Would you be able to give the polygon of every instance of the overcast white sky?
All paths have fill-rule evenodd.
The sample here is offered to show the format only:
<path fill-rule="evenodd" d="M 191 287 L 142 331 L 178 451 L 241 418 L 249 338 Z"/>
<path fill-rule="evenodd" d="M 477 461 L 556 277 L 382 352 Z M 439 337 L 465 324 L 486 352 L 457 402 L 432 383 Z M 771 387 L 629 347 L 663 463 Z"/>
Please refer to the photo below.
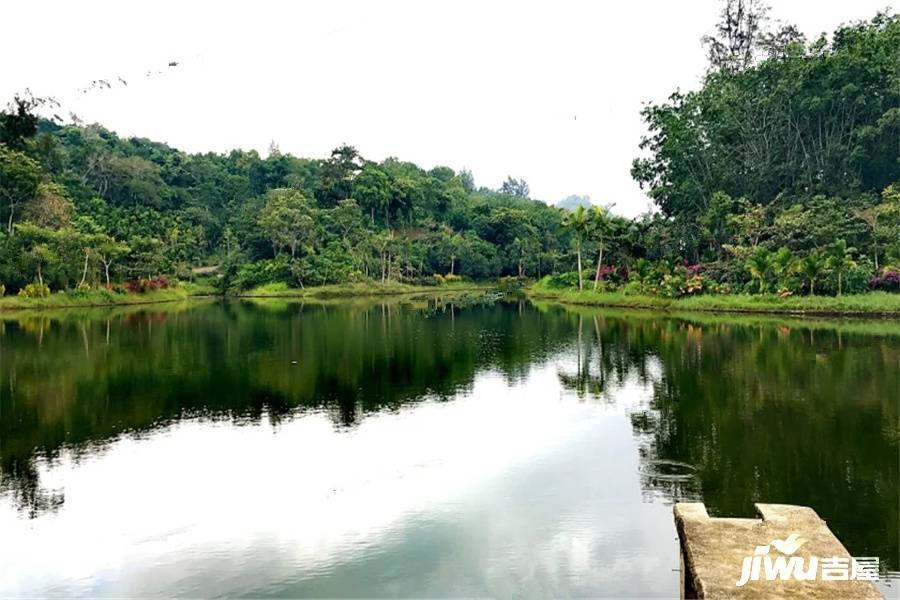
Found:
<path fill-rule="evenodd" d="M 37 95 L 52 95 L 87 122 L 99 122 L 122 135 L 148 137 L 192 152 L 255 148 L 264 154 L 273 140 L 287 153 L 322 158 L 343 141 L 355 145 L 365 158 L 379 160 L 393 155 L 428 168 L 439 164 L 473 170 L 477 184 L 498 187 L 508 174 L 528 180 L 533 196 L 553 203 L 570 194 L 589 194 L 595 202 L 616 204 L 615 212 L 632 216 L 646 209 L 648 200 L 628 174 L 643 128 L 639 113 L 643 101 L 665 99 L 673 90 L 697 87 L 706 62 L 699 38 L 713 28 L 720 6 L 717 0 L 585 2 L 390 1 L 250 2 L 29 2 L 3 4 L 4 34 L 0 39 L 0 102 L 27 87 Z M 850 20 L 868 19 L 885 6 L 885 0 L 797 0 L 772 2 L 772 18 L 793 22 L 810 37 Z M 83 94 L 76 92 L 98 78 L 113 80 L 121 75 L 129 84 Z"/>

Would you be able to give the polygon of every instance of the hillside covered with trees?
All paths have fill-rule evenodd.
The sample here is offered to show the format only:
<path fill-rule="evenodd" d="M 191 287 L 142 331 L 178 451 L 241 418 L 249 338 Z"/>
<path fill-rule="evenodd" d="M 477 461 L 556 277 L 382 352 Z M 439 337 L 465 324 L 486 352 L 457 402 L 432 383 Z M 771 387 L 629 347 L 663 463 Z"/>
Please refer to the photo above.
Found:
<path fill-rule="evenodd" d="M 767 28 L 765 10 L 754 3 L 730 0 L 715 34 L 703 40 L 710 53 L 710 67 L 699 90 L 673 93 L 666 103 L 645 105 L 642 113 L 648 129 L 631 173 L 658 205 L 658 211 L 628 220 L 599 207 L 562 210 L 530 198 L 526 181 L 509 178 L 498 191 L 476 186 L 472 173 L 439 166 L 429 170 L 395 158 L 374 163 L 346 144 L 324 158 L 298 158 L 272 147 L 265 158 L 254 151 L 190 154 L 151 140 L 121 137 L 103 127 L 40 117 L 53 103 L 27 95 L 16 98 L 0 116 L 0 280 L 8 294 L 40 295 L 52 291 L 108 287 L 141 290 L 210 272 L 220 291 L 238 292 L 274 282 L 293 287 L 364 281 L 429 283 L 462 277 L 480 281 L 505 276 L 546 279 L 547 287 L 587 286 L 672 296 L 735 292 L 838 293 L 900 289 L 900 25 L 897 15 L 880 14 L 868 22 L 842 26 L 830 37 L 807 41 L 793 27 Z"/>

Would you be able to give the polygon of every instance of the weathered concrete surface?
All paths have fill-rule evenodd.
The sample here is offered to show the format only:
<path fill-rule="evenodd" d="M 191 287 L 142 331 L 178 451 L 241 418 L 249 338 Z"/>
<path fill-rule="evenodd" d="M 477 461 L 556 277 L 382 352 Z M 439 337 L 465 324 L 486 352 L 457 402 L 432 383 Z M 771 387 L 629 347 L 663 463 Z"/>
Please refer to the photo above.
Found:
<path fill-rule="evenodd" d="M 794 533 L 808 541 L 786 557 L 801 557 L 807 565 L 811 557 L 817 557 L 819 561 L 835 556 L 850 559 L 850 554 L 815 511 L 807 507 L 775 504 L 757 504 L 756 509 L 762 519 L 728 518 L 710 518 L 703 503 L 677 503 L 674 508 L 676 526 L 681 540 L 683 593 L 700 598 L 783 598 L 820 599 L 883 598 L 872 582 L 855 580 L 822 581 L 820 570 L 814 581 L 799 581 L 795 579 L 766 581 L 765 568 L 760 568 L 760 581 L 748 581 L 742 588 L 736 585 L 742 575 L 742 567 L 746 557 L 752 557 L 757 546 L 768 546 L 774 540 L 784 540 Z M 771 545 L 769 555 L 773 560 L 781 554 Z"/>

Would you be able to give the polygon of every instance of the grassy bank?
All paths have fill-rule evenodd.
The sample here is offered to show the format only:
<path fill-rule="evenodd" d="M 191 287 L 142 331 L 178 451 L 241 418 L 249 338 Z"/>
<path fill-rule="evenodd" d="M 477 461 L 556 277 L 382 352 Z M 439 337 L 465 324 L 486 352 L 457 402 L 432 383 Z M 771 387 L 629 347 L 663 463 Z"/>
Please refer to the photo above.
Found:
<path fill-rule="evenodd" d="M 628 308 L 648 308 L 670 311 L 697 311 L 720 312 L 824 315 L 887 316 L 900 316 L 900 294 L 877 292 L 837 297 L 821 296 L 809 296 L 781 298 L 775 295 L 709 295 L 670 299 L 656 296 L 628 295 L 617 292 L 595 292 L 588 290 L 579 291 L 575 289 L 551 289 L 539 281 L 526 292 L 533 298 L 581 305 Z"/>
<path fill-rule="evenodd" d="M 263 285 L 233 295 L 237 297 L 256 298 L 325 298 L 364 297 L 426 293 L 437 294 L 447 292 L 457 292 L 475 290 L 484 290 L 496 287 L 496 283 L 456 282 L 444 284 L 437 286 L 425 286 L 413 285 L 395 282 L 360 282 L 354 283 L 298 288 L 293 288 L 281 283 Z"/>
<path fill-rule="evenodd" d="M 854 315 L 838 318 L 833 315 L 821 315 L 773 313 L 742 313 L 723 311 L 685 311 L 644 308 L 614 307 L 602 307 L 579 304 L 561 303 L 555 300 L 542 300 L 534 298 L 532 302 L 535 307 L 544 312 L 564 310 L 568 313 L 580 315 L 588 319 L 595 317 L 607 317 L 652 322 L 662 319 L 674 319 L 680 322 L 706 327 L 732 327 L 736 326 L 780 329 L 781 334 L 795 329 L 814 333 L 820 331 L 833 331 L 883 337 L 900 337 L 900 319 L 865 318 L 865 315 Z"/>
<path fill-rule="evenodd" d="M 54 309 L 136 305 L 169 302 L 185 301 L 192 297 L 216 295 L 212 285 L 182 282 L 166 289 L 139 293 L 124 293 L 102 289 L 82 291 L 69 290 L 52 293 L 49 297 L 29 298 L 13 295 L 0 298 L 0 313 L 30 309 Z M 300 298 L 323 299 L 360 298 L 384 296 L 398 296 L 414 294 L 438 294 L 488 290 L 498 286 L 492 283 L 457 282 L 434 286 L 419 286 L 393 282 L 383 283 L 367 282 L 302 288 L 292 288 L 283 284 L 269 284 L 229 296 L 240 298 Z"/>
<path fill-rule="evenodd" d="M 83 291 L 68 290 L 53 293 L 46 297 L 29 298 L 18 296 L 9 296 L 0 298 L 0 312 L 6 312 L 29 309 L 81 308 L 111 306 L 149 304 L 154 303 L 184 301 L 193 296 L 207 294 L 212 291 L 207 287 L 184 282 L 161 290 L 148 291 L 144 293 L 122 293 L 104 289 L 95 289 Z"/>

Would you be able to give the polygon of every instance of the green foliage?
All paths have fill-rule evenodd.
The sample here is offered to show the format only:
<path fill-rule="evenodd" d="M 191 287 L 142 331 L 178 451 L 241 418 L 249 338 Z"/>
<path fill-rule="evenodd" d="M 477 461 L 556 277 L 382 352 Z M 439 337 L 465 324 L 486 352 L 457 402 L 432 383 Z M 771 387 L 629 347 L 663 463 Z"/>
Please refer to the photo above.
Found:
<path fill-rule="evenodd" d="M 526 181 L 509 177 L 498 190 L 476 187 L 472 173 L 440 166 L 427 170 L 395 158 L 373 163 L 345 144 L 320 160 L 294 157 L 272 147 L 265 159 L 255 151 L 191 154 L 142 138 L 122 138 L 99 126 L 59 125 L 34 116 L 39 100 L 17 98 L 0 116 L 0 213 L 5 231 L 0 249 L 0 279 L 14 292 L 37 280 L 55 289 L 114 287 L 124 282 L 208 274 L 221 294 L 273 284 L 294 287 L 353 284 L 434 283 L 433 273 L 475 280 L 542 278 L 546 286 L 585 288 L 585 278 L 593 279 L 592 289 L 677 297 L 741 292 L 830 293 L 860 292 L 887 267 L 900 268 L 900 169 L 895 155 L 900 124 L 900 88 L 896 63 L 900 26 L 897 16 L 879 15 L 870 21 L 840 27 L 831 40 L 807 44 L 788 27 L 774 32 L 744 21 L 725 18 L 714 36 L 705 40 L 713 63 L 699 90 L 673 94 L 667 102 L 643 109 L 649 132 L 631 172 L 661 210 L 630 220 L 581 199 L 562 210 L 532 199 Z M 834 240 L 846 241 L 839 253 Z"/>
<path fill-rule="evenodd" d="M 555 290 L 571 288 L 577 286 L 579 280 L 577 272 L 567 272 L 544 277 L 539 283 L 542 286 L 547 289 Z"/>
<path fill-rule="evenodd" d="M 7 234 L 11 235 L 17 207 L 33 198 L 38 188 L 41 176 L 40 166 L 36 161 L 24 154 L 0 144 L 0 198 L 3 202 L 7 226 Z"/>
<path fill-rule="evenodd" d="M 770 251 L 764 248 L 760 248 L 753 253 L 747 260 L 746 267 L 753 279 L 758 282 L 758 289 L 759 293 L 765 293 L 768 291 L 770 278 L 775 269 L 775 261 L 774 257 Z"/>
<path fill-rule="evenodd" d="M 433 277 L 437 284 L 441 285 L 463 281 L 463 277 L 450 273 L 449 273 L 445 275 L 438 274 L 434 274 Z"/>
<path fill-rule="evenodd" d="M 843 280 L 846 275 L 852 268 L 854 270 L 859 266 L 853 258 L 857 249 L 848 246 L 845 240 L 840 239 L 833 242 L 829 249 L 826 264 L 832 271 L 836 278 L 836 291 L 838 296 L 842 295 L 843 287 Z"/>
<path fill-rule="evenodd" d="M 259 216 L 259 226 L 264 231 L 271 241 L 276 257 L 282 249 L 289 249 L 292 258 L 296 257 L 298 248 L 309 245 L 314 232 L 313 211 L 303 193 L 298 190 L 286 189 L 277 189 L 268 191 L 266 203 Z"/>
<path fill-rule="evenodd" d="M 632 280 L 637 284 L 639 292 L 643 294 L 650 279 L 653 271 L 650 261 L 644 258 L 641 258 L 635 261 L 630 274 Z"/>
<path fill-rule="evenodd" d="M 42 298 L 50 296 L 50 288 L 45 284 L 38 282 L 30 283 L 20 289 L 18 295 L 25 298 Z"/>
<path fill-rule="evenodd" d="M 265 259 L 253 262 L 247 263 L 240 267 L 235 278 L 234 285 L 238 290 L 246 290 L 270 283 L 279 283 L 291 286 L 296 280 L 292 270 L 292 260 L 285 254 L 272 259 Z"/>
<path fill-rule="evenodd" d="M 795 272 L 804 279 L 808 286 L 808 291 L 811 296 L 816 292 L 816 284 L 822 277 L 826 267 L 825 260 L 821 252 L 817 250 L 813 250 L 795 264 Z"/>
<path fill-rule="evenodd" d="M 819 41 L 745 68 L 710 72 L 701 91 L 673 94 L 668 104 L 647 106 L 642 112 L 651 132 L 641 143 L 651 156 L 634 161 L 633 172 L 668 215 L 705 211 L 714 192 L 721 190 L 733 197 L 746 197 L 755 202 L 770 203 L 781 193 L 805 190 L 878 190 L 897 180 L 896 145 L 900 99 L 900 73 L 896 68 L 896 49 L 900 43 L 900 19 L 881 14 L 870 22 L 843 26 L 834 35 L 830 46 Z"/>

